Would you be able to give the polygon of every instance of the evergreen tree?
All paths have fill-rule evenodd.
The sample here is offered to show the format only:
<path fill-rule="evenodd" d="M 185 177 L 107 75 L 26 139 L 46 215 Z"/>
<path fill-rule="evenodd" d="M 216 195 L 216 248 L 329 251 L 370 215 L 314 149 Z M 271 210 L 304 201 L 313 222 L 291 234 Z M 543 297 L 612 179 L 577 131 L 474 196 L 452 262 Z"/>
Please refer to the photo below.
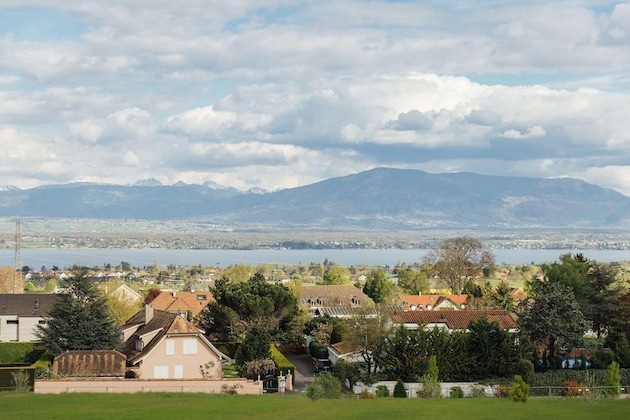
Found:
<path fill-rule="evenodd" d="M 367 278 L 366 282 L 363 288 L 363 292 L 371 298 L 376 303 L 383 303 L 390 295 L 393 288 L 393 283 L 389 281 L 385 272 L 382 268 L 378 268 L 371 271 Z"/>
<path fill-rule="evenodd" d="M 87 268 L 74 266 L 72 270 L 72 276 L 66 280 L 67 292 L 62 294 L 56 304 L 51 308 L 47 325 L 38 327 L 37 334 L 48 351 L 55 356 L 67 350 L 92 350 L 119 349 L 121 345 L 121 335 L 115 320 L 110 311 L 106 298 L 89 277 Z"/>

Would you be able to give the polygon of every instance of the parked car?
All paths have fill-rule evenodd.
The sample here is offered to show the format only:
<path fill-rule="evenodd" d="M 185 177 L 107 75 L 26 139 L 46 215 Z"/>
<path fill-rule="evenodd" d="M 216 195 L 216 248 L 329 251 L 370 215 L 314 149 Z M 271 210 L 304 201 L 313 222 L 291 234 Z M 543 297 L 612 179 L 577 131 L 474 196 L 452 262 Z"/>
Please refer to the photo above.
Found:
<path fill-rule="evenodd" d="M 330 371 L 332 367 L 332 362 L 328 359 L 317 359 L 313 358 L 313 363 L 314 373 L 324 372 L 326 371 Z"/>

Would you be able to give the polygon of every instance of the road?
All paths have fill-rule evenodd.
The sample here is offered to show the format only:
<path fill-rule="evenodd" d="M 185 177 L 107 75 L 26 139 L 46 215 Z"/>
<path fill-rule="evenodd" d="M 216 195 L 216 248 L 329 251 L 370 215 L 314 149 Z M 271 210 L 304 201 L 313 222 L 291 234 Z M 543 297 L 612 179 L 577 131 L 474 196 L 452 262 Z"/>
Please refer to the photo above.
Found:
<path fill-rule="evenodd" d="M 295 391 L 299 392 L 303 392 L 308 384 L 312 383 L 314 380 L 313 365 L 309 354 L 303 353 L 305 354 L 285 354 L 286 358 L 293 364 L 295 365 Z"/>

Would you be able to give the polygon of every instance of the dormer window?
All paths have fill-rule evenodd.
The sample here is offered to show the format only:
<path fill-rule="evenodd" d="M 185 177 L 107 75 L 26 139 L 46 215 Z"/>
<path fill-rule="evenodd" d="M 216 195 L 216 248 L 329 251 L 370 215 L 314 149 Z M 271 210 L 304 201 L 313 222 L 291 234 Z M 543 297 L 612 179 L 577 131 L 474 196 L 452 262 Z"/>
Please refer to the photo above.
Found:
<path fill-rule="evenodd" d="M 360 301 L 358 297 L 357 296 L 353 296 L 351 299 L 351 303 L 354 305 L 359 305 L 360 303 Z"/>
<path fill-rule="evenodd" d="M 135 349 L 138 351 L 142 351 L 144 347 L 144 343 L 142 339 L 138 338 L 137 338 L 135 342 Z"/>
<path fill-rule="evenodd" d="M 324 302 L 322 298 L 320 297 L 318 297 L 316 303 L 319 305 L 323 305 Z"/>

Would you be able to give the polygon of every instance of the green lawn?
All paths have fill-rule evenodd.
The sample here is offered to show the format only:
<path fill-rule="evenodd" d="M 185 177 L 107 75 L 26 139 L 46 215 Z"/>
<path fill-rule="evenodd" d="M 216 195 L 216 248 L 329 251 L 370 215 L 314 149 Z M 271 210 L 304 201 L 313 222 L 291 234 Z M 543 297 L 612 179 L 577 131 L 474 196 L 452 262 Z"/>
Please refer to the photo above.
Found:
<path fill-rule="evenodd" d="M 430 400 L 385 398 L 374 400 L 359 400 L 349 399 L 312 401 L 303 396 L 276 395 L 252 396 L 232 396 L 224 395 L 160 393 L 132 394 L 70 394 L 52 395 L 7 393 L 0 393 L 0 412 L 3 418 L 20 419 L 99 419 L 190 419 L 220 418 L 225 419 L 263 418 L 268 419 L 383 419 L 398 418 L 483 419 L 620 419 L 630 417 L 630 400 L 588 400 L 580 398 L 534 398 L 525 403 L 514 403 L 506 399 L 491 398 Z"/>

